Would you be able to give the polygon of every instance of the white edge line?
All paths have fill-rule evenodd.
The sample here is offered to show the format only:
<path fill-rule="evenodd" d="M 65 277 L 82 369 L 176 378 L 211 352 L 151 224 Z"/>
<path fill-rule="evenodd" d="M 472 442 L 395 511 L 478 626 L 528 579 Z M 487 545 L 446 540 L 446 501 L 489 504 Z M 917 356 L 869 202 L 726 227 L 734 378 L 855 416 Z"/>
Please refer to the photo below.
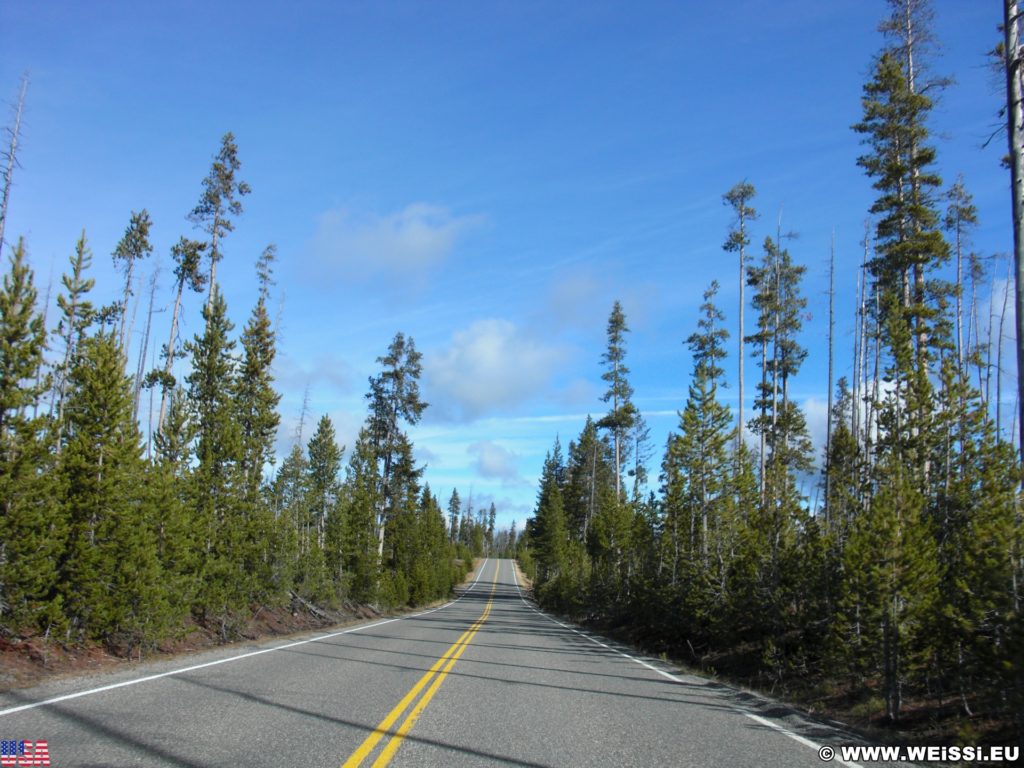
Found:
<path fill-rule="evenodd" d="M 529 608 L 550 621 L 596 644 L 638 664 L 676 683 L 685 683 L 678 676 L 656 667 L 651 664 L 610 646 L 571 626 L 564 624 L 543 611 L 527 602 L 519 588 L 518 579 L 516 577 L 516 588 L 523 603 Z M 818 751 L 822 746 L 779 725 L 739 707 L 733 706 L 732 709 L 737 713 L 743 715 L 796 741 Z M 845 761 L 836 758 L 831 764 L 848 766 L 850 768 L 863 768 L 859 764 Z"/>
<path fill-rule="evenodd" d="M 377 627 L 399 621 L 415 618 L 447 608 L 460 600 L 476 586 L 489 558 L 487 558 L 481 566 L 474 581 L 466 591 L 457 599 L 431 610 L 413 615 L 388 619 L 281 645 L 249 652 L 165 672 L 55 697 L 41 701 L 16 706 L 0 710 L 1 717 L 86 696 L 117 689 L 227 663 L 264 654 L 283 650 L 306 644 L 317 642 L 339 636 Z"/>

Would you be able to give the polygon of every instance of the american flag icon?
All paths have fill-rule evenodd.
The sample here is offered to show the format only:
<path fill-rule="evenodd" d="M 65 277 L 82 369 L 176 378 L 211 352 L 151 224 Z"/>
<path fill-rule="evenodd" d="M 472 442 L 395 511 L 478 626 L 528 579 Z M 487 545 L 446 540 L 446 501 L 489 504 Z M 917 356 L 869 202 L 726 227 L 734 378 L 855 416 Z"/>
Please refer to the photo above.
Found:
<path fill-rule="evenodd" d="M 20 768 L 51 765 L 47 740 L 0 740 L 0 767 Z"/>

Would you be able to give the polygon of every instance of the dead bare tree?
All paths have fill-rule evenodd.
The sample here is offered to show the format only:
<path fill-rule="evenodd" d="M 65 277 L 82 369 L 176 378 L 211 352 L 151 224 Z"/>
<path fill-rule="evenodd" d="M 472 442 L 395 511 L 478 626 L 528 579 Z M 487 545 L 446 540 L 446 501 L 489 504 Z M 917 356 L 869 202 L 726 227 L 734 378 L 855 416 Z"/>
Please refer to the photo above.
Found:
<path fill-rule="evenodd" d="M 20 135 L 22 117 L 29 79 L 26 72 L 22 77 L 19 95 L 15 108 L 13 126 L 8 129 L 9 138 L 8 147 L 4 154 L 6 162 L 4 171 L 2 195 L 0 199 L 0 255 L 2 255 L 5 227 L 7 217 L 14 170 L 17 165 L 17 147 Z"/>
<path fill-rule="evenodd" d="M 1020 23 L 1021 15 L 1017 0 L 1004 0 L 1003 49 L 1006 90 L 1006 105 L 1007 135 L 1010 165 L 1013 236 L 1016 341 L 1018 420 L 1020 424 L 1019 434 L 1024 435 L 1024 397 L 1021 392 L 1024 385 L 1024 233 L 1021 228 L 1024 224 L 1024 102 L 1022 104 Z"/>

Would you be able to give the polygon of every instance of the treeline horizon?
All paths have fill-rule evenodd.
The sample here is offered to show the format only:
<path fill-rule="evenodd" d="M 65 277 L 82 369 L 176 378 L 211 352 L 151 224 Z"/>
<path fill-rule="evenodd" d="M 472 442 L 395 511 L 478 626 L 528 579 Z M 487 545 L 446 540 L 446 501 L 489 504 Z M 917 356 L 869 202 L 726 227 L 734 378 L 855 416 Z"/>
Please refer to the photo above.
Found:
<path fill-rule="evenodd" d="M 736 271 L 719 278 L 739 281 L 739 311 L 729 318 L 717 302 L 718 280 L 709 286 L 686 343 L 693 356 L 692 374 L 678 424 L 663 449 L 655 490 L 644 469 L 655 450 L 633 396 L 626 359 L 629 325 L 619 302 L 611 308 L 602 363 L 607 413 L 590 419 L 566 448 L 557 438 L 545 461 L 536 508 L 517 552 L 543 607 L 622 630 L 651 650 L 666 651 L 770 690 L 794 690 L 819 702 L 840 701 L 866 716 L 902 724 L 910 704 L 967 738 L 993 720 L 1024 735 L 1024 526 L 1022 522 L 1020 453 L 1000 431 L 1003 307 L 996 348 L 983 336 L 977 309 L 990 274 L 969 240 L 978 215 L 962 179 L 944 187 L 928 123 L 933 92 L 945 83 L 923 75 L 932 14 L 925 0 L 889 0 L 890 12 L 879 27 L 886 39 L 862 90 L 863 120 L 852 126 L 865 151 L 857 161 L 876 191 L 859 270 L 838 276 L 845 285 L 856 285 L 857 313 L 852 351 L 835 345 L 833 253 L 827 338 L 829 400 L 826 445 L 820 466 L 815 460 L 804 411 L 790 394 L 809 352 L 800 342 L 807 302 L 801 289 L 806 267 L 793 258 L 789 236 L 777 230 L 752 248 L 758 215 L 755 185 L 741 181 L 722 195 L 733 216 L 722 248 L 736 259 Z M 737 366 L 738 409 L 724 404 L 725 365 Z M 751 411 L 744 412 L 745 359 L 756 367 Z M 800 489 L 809 473 L 819 474 L 813 498 Z"/>
<path fill-rule="evenodd" d="M 136 366 L 126 359 L 136 314 L 129 311 L 141 264 L 153 253 L 148 211 L 134 212 L 112 256 L 124 277 L 123 289 L 108 306 L 95 305 L 91 251 L 84 231 L 74 247 L 48 324 L 22 238 L 4 251 L 0 314 L 0 634 L 12 638 L 40 636 L 67 644 L 101 642 L 120 653 L 141 653 L 200 624 L 224 641 L 234 638 L 259 608 L 307 603 L 335 609 L 354 603 L 387 608 L 425 603 L 448 596 L 472 566 L 472 558 L 509 548 L 509 532 L 495 530 L 496 508 L 474 510 L 454 490 L 445 510 L 423 478 L 406 431 L 428 406 L 419 395 L 420 357 L 411 338 L 397 332 L 369 382 L 368 414 L 342 473 L 343 454 L 329 416 L 323 415 L 306 443 L 300 431 L 284 461 L 274 467 L 280 398 L 272 378 L 278 340 L 268 312 L 276 248 L 269 244 L 255 261 L 258 299 L 240 333 L 236 333 L 216 277 L 225 239 L 234 229 L 250 186 L 242 181 L 234 136 L 224 135 L 189 219 L 203 239 L 181 238 L 170 251 L 174 264 L 170 334 L 155 368 L 146 369 L 157 281 L 151 281 L 148 314 Z M 180 339 L 183 299 L 189 292 L 202 295 L 201 326 L 191 339 Z M 10 183 L 5 177 L 4 221 Z M 139 418 L 149 419 L 145 441 Z"/>

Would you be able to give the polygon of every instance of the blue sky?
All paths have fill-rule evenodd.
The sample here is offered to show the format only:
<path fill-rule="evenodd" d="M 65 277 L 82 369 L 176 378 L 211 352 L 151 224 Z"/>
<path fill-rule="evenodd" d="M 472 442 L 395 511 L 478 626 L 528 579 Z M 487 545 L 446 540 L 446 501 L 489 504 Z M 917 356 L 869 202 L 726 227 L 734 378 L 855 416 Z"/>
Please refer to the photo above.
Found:
<path fill-rule="evenodd" d="M 173 2 L 155 3 L 6 0 L 0 4 L 0 99 L 13 103 L 22 71 L 31 78 L 6 236 L 24 235 L 40 286 L 58 278 L 83 227 L 94 253 L 99 297 L 109 301 L 122 284 L 108 258 L 135 209 L 151 212 L 156 258 L 143 266 L 137 296 L 159 258 L 159 308 L 171 301 L 169 248 L 182 235 L 196 236 L 187 220 L 222 134 L 235 132 L 244 178 L 253 188 L 217 273 L 239 329 L 256 298 L 255 260 L 266 244 L 276 243 L 280 344 L 276 375 L 282 394 L 281 454 L 293 440 L 307 385 L 312 420 L 327 412 L 349 446 L 364 417 L 366 383 L 396 330 L 411 335 L 424 355 L 423 395 L 432 404 L 413 436 L 432 488 L 445 500 L 455 485 L 478 506 L 496 501 L 501 522 L 523 521 L 533 507 L 540 464 L 557 433 L 565 444 L 579 432 L 587 413 L 603 413 L 600 358 L 611 303 L 620 298 L 631 327 L 627 353 L 638 405 L 647 417 L 658 454 L 683 405 L 691 362 L 683 341 L 693 330 L 702 293 L 713 278 L 721 281 L 720 302 L 731 328 L 737 314 L 736 264 L 721 248 L 730 219 L 720 195 L 743 178 L 757 186 L 755 246 L 777 226 L 800 233 L 790 250 L 807 269 L 809 357 L 794 386 L 817 438 L 824 432 L 828 240 L 837 232 L 837 373 L 847 373 L 860 242 L 873 190 L 855 163 L 863 148 L 849 126 L 860 118 L 860 90 L 882 41 L 876 29 L 887 8 L 880 0 L 797 0 L 708 2 Z M 940 172 L 948 184 L 961 172 L 980 212 L 972 245 L 984 256 L 1011 248 L 1007 176 L 998 166 L 1005 139 L 980 147 L 996 128 L 1001 86 L 985 55 L 998 40 L 999 3 L 936 0 L 934 74 L 955 76 L 933 113 Z M 184 334 L 199 328 L 199 297 L 186 304 Z M 166 339 L 166 312 L 157 316 L 153 338 Z M 756 368 L 748 358 L 748 395 Z M 735 352 L 725 367 L 735 377 Z"/>

